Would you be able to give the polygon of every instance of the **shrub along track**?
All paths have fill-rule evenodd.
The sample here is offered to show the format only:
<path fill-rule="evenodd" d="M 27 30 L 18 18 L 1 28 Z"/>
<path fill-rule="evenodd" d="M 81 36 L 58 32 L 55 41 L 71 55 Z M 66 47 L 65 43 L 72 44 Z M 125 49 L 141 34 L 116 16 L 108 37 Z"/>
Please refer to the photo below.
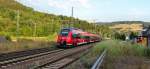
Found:
<path fill-rule="evenodd" d="M 41 67 L 46 65 L 49 64 L 54 63 L 52 64 L 56 63 L 56 61 L 62 60 L 60 61 L 68 60 L 69 63 L 71 61 L 72 63 L 73 60 L 65 59 L 63 58 L 70 57 L 75 54 L 78 54 L 86 50 L 88 50 L 86 49 L 93 47 L 90 45 L 91 46 L 87 45 L 89 46 L 82 46 L 70 49 L 65 49 L 67 50 L 61 49 L 52 51 L 38 54 L 26 57 L 20 58 L 16 60 L 17 59 L 10 60 L 12 61 L 8 61 L 4 62 L 6 61 L 1 62 L 1 64 L 0 68 L 3 69 L 28 69 L 33 68 L 31 69 L 36 68 L 41 68 Z"/>

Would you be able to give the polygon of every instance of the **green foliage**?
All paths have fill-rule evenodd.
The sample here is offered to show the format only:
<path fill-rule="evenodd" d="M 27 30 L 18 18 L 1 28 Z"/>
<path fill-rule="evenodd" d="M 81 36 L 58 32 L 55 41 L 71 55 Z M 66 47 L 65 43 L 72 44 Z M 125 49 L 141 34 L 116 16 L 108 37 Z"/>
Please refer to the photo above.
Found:
<path fill-rule="evenodd" d="M 132 44 L 129 42 L 122 41 L 116 40 L 106 40 L 108 41 L 104 41 L 95 46 L 94 47 L 93 51 L 91 51 L 91 53 L 97 55 L 101 55 L 101 54 L 104 48 L 105 49 L 107 50 L 106 54 L 103 68 L 106 69 L 120 69 L 120 68 L 120 64 L 122 68 L 121 69 L 139 69 L 137 68 L 144 69 L 148 69 L 149 65 L 150 64 L 146 64 L 148 63 L 144 61 L 148 59 L 146 58 L 149 58 L 150 49 L 147 49 L 143 46 L 141 46 L 137 44 Z M 93 56 L 90 58 L 84 58 L 89 60 L 93 57 L 96 57 L 94 56 Z"/>
<path fill-rule="evenodd" d="M 134 32 L 131 32 L 130 37 L 130 39 L 134 39 L 137 35 L 138 37 L 138 34 Z"/>
<path fill-rule="evenodd" d="M 101 54 L 104 50 L 104 49 L 108 49 L 107 50 L 105 58 L 104 64 L 103 68 L 104 66 L 109 68 L 105 68 L 107 69 L 116 69 L 112 67 L 115 65 L 118 65 L 115 63 L 119 60 L 121 62 L 121 63 L 117 63 L 119 64 L 119 68 L 117 69 L 120 69 L 120 64 L 123 63 L 127 64 L 125 65 L 129 64 L 125 62 L 128 61 L 126 62 L 131 61 L 132 61 L 132 59 L 128 58 L 130 59 L 122 61 L 118 59 L 121 57 L 121 59 L 130 57 L 130 56 L 142 58 L 145 57 L 145 48 L 142 46 L 136 44 L 132 44 L 129 42 L 122 41 L 118 40 L 107 40 L 103 41 L 97 44 L 91 49 L 89 53 L 79 59 L 79 63 L 78 61 L 77 64 L 71 66 L 69 69 L 79 69 L 81 68 L 86 69 L 90 69 L 93 65 L 97 59 Z M 109 65 L 104 65 L 106 64 L 110 64 L 110 63 L 114 64 L 113 66 Z M 129 65 L 132 65 L 132 63 L 136 63 L 137 62 L 133 62 Z M 135 59 L 136 59 L 138 58 L 133 58 L 133 60 Z M 129 68 L 124 68 L 127 69 Z M 135 69 L 137 69 L 136 67 Z M 145 69 L 144 67 L 143 69 Z M 150 53 L 150 50 L 149 51 Z"/>
<path fill-rule="evenodd" d="M 11 41 L 11 37 L 8 35 L 5 36 L 6 40 Z"/>
<path fill-rule="evenodd" d="M 104 41 L 100 43 L 96 46 L 94 47 L 93 52 L 93 53 L 97 54 L 105 49 L 107 49 L 107 51 L 108 55 L 113 57 L 114 56 L 145 56 L 146 55 L 145 50 L 146 52 L 146 48 L 143 47 L 145 46 L 141 46 L 137 44 L 131 44 L 130 42 L 126 42 L 117 40 L 106 40 L 108 41 Z"/>
<path fill-rule="evenodd" d="M 13 0 L 0 0 L 0 31 L 1 35 L 5 35 L 7 34 L 13 36 L 29 36 L 40 37 L 52 35 L 59 32 L 61 28 L 68 27 L 73 27 L 82 29 L 89 32 L 95 33 L 101 35 L 101 37 L 111 37 L 112 35 L 112 30 L 109 29 L 108 26 L 104 25 L 97 25 L 93 23 L 90 23 L 86 21 L 77 19 L 78 18 L 74 18 L 61 15 L 57 15 L 44 13 L 36 11 L 35 11 L 31 8 L 24 6 L 17 2 Z M 18 25 L 17 23 L 18 20 Z"/>
<path fill-rule="evenodd" d="M 124 40 L 126 39 L 126 37 L 124 33 L 120 33 L 116 32 L 115 31 L 114 36 L 115 39 Z"/>
<path fill-rule="evenodd" d="M 7 35 L 18 36 L 38 36 L 36 37 L 44 36 L 48 36 L 55 33 L 59 32 L 61 28 L 70 26 L 71 27 L 79 28 L 89 32 L 95 33 L 101 35 L 101 37 L 109 37 L 109 38 L 114 36 L 114 34 L 116 34 L 120 36 L 115 36 L 115 38 L 124 39 L 124 34 L 120 34 L 114 33 L 115 32 L 110 29 L 109 30 L 109 25 L 117 24 L 124 23 L 122 24 L 133 23 L 143 23 L 145 22 L 137 21 L 122 21 L 114 22 L 106 24 L 107 23 L 103 24 L 102 23 L 98 24 L 89 23 L 83 20 L 80 20 L 76 18 L 73 18 L 61 15 L 48 14 L 35 11 L 31 8 L 24 6 L 17 2 L 13 0 L 0 0 L 0 33 L 4 35 L 9 34 Z M 17 29 L 17 25 L 18 13 L 19 15 L 19 26 Z M 19 14 L 18 12 L 19 10 Z"/>

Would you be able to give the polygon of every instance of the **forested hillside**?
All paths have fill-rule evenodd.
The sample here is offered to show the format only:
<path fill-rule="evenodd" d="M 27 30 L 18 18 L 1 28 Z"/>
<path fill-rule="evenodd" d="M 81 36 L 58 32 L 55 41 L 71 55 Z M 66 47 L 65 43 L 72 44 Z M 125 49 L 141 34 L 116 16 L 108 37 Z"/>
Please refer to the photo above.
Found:
<path fill-rule="evenodd" d="M 111 36 L 111 31 L 107 26 L 103 25 L 95 25 L 86 21 L 75 18 L 65 16 L 61 15 L 57 15 L 44 13 L 36 11 L 31 8 L 25 6 L 19 3 L 14 0 L 0 0 L 0 35 L 18 36 L 33 36 L 37 37 L 42 36 L 48 36 L 54 34 L 55 34 L 63 27 L 73 27 L 80 28 L 87 31 L 99 34 L 103 36 Z"/>

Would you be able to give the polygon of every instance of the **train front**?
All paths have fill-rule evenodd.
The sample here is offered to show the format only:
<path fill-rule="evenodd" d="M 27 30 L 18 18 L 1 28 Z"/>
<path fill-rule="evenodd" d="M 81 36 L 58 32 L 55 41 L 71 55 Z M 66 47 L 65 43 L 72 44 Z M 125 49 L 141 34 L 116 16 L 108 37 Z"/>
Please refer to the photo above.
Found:
<path fill-rule="evenodd" d="M 72 46 L 72 39 L 71 35 L 72 35 L 71 29 L 62 29 L 60 33 L 58 35 L 57 42 L 57 46 L 60 47 L 64 47 L 64 48 Z"/>

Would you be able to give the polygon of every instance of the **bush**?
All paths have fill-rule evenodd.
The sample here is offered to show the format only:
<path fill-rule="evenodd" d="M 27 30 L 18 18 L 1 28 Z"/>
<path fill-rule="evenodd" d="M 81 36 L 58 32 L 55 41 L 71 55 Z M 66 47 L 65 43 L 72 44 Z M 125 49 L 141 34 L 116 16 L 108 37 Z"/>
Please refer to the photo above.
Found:
<path fill-rule="evenodd" d="M 124 40 L 126 39 L 126 37 L 124 33 L 120 33 L 116 32 L 115 33 L 114 35 L 115 39 Z"/>
<path fill-rule="evenodd" d="M 6 40 L 11 41 L 11 37 L 8 35 L 5 36 Z"/>

